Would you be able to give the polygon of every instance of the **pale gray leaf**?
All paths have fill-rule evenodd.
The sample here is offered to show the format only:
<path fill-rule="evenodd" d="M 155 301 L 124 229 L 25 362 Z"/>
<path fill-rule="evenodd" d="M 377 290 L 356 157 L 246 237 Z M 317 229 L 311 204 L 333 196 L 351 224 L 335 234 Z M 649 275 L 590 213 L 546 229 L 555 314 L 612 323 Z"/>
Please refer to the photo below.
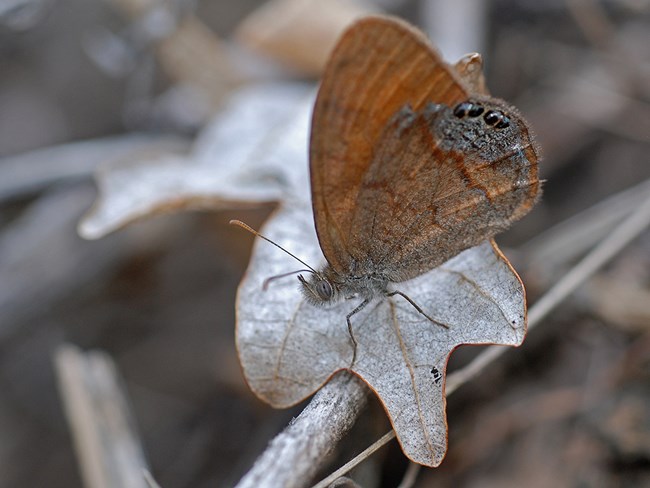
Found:
<path fill-rule="evenodd" d="M 309 119 L 313 102 L 313 91 L 309 85 L 286 83 L 248 87 L 233 97 L 228 106 L 200 133 L 190 154 L 157 153 L 141 153 L 114 161 L 102 168 L 97 176 L 100 195 L 94 207 L 79 225 L 79 233 L 86 238 L 98 238 L 132 221 L 158 212 L 191 208 L 221 209 L 275 201 L 294 195 L 307 199 L 308 179 L 306 161 Z"/>
<path fill-rule="evenodd" d="M 265 292 L 262 287 L 266 278 L 304 268 L 301 264 L 268 243 L 260 240 L 256 244 L 248 272 L 240 286 L 237 303 L 237 345 L 245 376 L 251 388 L 260 398 L 276 407 L 286 407 L 299 402 L 319 388 L 338 370 L 348 368 L 362 378 L 377 394 L 386 409 L 404 451 L 413 461 L 430 466 L 437 466 L 445 455 L 447 444 L 444 386 L 444 375 L 448 358 L 453 349 L 462 344 L 496 344 L 519 345 L 525 336 L 525 304 L 523 286 L 505 258 L 488 242 L 460 254 L 440 267 L 409 281 L 393 285 L 393 289 L 404 292 L 436 320 L 448 325 L 448 329 L 430 322 L 401 297 L 377 299 L 352 318 L 354 336 L 358 344 L 356 362 L 352 365 L 353 347 L 344 318 L 361 302 L 353 298 L 325 308 L 317 308 L 304 300 L 294 276 L 272 281 Z M 283 206 L 262 230 L 264 234 L 314 267 L 325 264 L 315 233 L 311 208 L 294 202 Z"/>

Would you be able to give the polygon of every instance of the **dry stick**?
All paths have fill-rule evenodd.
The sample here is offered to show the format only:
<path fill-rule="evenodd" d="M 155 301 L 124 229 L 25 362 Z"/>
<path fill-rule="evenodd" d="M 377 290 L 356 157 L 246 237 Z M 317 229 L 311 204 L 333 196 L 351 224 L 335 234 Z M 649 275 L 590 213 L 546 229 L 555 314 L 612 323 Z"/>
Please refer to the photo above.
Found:
<path fill-rule="evenodd" d="M 114 161 L 142 151 L 157 151 L 174 153 L 185 152 L 189 147 L 189 142 L 178 137 L 162 136 L 154 136 L 142 134 L 132 134 L 119 136 L 72 142 L 27 152 L 17 155 L 0 158 L 0 201 L 21 196 L 26 193 L 40 191 L 44 187 L 63 181 L 77 180 L 91 177 L 99 165 L 107 161 Z"/>
<path fill-rule="evenodd" d="M 89 488 L 111 488 L 116 487 L 139 488 L 148 488 L 148 484 L 143 473 L 143 469 L 148 469 L 140 442 L 135 430 L 125 396 L 119 385 L 119 376 L 111 359 L 105 354 L 97 352 L 82 353 L 77 347 L 67 345 L 59 347 L 55 357 L 56 371 L 68 421 L 71 428 L 85 486 Z"/>
<path fill-rule="evenodd" d="M 650 198 L 646 198 L 637 209 L 626 219 L 604 240 L 576 265 L 530 309 L 528 316 L 528 329 L 535 327 L 545 316 L 574 291 L 580 285 L 611 259 L 631 241 L 650 225 Z M 463 368 L 449 375 L 446 382 L 446 394 L 449 395 L 462 385 L 480 374 L 486 366 L 508 350 L 508 346 L 491 346 L 481 353 L 469 364 Z M 319 488 L 327 486 L 336 479 L 352 469 L 385 444 L 395 437 L 395 431 L 390 431 L 364 451 L 315 486 Z"/>
<path fill-rule="evenodd" d="M 251 469 L 237 484 L 237 488 L 269 488 L 273 487 L 294 488 L 302 487 L 311 480 L 340 440 L 350 429 L 367 401 L 368 389 L 360 379 L 347 372 L 341 372 L 333 377 L 317 394 L 297 418 L 293 420 L 285 430 L 273 439 L 266 451 L 260 456 Z"/>
<path fill-rule="evenodd" d="M 326 488 L 337 479 L 349 472 L 351 470 L 373 454 L 382 447 L 396 437 L 395 431 L 391 430 L 385 434 L 378 440 L 359 454 L 325 478 L 311 488 Z"/>
<path fill-rule="evenodd" d="M 316 484 L 311 488 L 325 488 L 342 476 L 348 472 L 386 444 L 395 437 L 395 433 L 392 429 L 350 461 L 333 472 L 328 476 Z"/>

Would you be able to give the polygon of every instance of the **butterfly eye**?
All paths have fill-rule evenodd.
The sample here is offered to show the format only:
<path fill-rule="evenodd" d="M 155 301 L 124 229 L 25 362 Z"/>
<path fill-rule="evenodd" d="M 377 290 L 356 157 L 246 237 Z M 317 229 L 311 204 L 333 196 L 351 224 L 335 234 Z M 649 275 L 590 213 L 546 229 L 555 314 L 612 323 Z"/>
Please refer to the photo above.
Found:
<path fill-rule="evenodd" d="M 315 287 L 316 292 L 322 300 L 328 300 L 332 298 L 333 292 L 332 287 L 328 281 L 324 280 L 319 280 Z"/>

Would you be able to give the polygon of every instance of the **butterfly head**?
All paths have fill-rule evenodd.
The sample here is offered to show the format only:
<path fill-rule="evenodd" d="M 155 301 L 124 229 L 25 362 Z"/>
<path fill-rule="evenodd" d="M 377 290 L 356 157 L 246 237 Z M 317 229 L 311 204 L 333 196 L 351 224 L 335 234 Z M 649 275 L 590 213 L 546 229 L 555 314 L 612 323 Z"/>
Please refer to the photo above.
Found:
<path fill-rule="evenodd" d="M 304 296 L 307 301 L 315 305 L 320 305 L 337 301 L 340 296 L 340 292 L 339 287 L 324 275 L 317 273 L 312 273 L 311 277 L 307 279 L 303 276 L 299 274 L 298 278 L 302 286 L 302 291 Z"/>

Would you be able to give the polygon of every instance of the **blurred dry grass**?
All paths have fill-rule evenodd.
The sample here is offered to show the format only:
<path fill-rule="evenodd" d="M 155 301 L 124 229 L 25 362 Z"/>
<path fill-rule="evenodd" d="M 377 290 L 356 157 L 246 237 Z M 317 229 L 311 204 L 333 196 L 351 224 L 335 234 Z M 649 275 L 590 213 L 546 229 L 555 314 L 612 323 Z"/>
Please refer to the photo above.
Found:
<path fill-rule="evenodd" d="M 76 236 L 75 223 L 93 201 L 92 163 L 68 173 L 64 161 L 53 158 L 48 169 L 54 176 L 43 179 L 35 159 L 33 183 L 0 196 L 0 486 L 81 486 L 81 482 L 54 377 L 52 354 L 63 341 L 110 353 L 126 381 L 147 456 L 157 481 L 164 487 L 233 486 L 272 437 L 297 411 L 272 411 L 247 391 L 237 363 L 233 340 L 235 290 L 247 262 L 251 239 L 225 224 L 238 217 L 258 228 L 270 209 L 155 217 L 98 241 L 86 242 Z M 421 473 L 417 486 L 650 486 L 650 236 L 647 232 L 557 312 L 519 348 L 449 400 L 450 451 L 441 468 Z M 650 3 L 641 0 L 544 2 L 497 0 L 487 10 L 488 41 L 483 52 L 490 91 L 515 103 L 535 127 L 544 152 L 545 195 L 540 206 L 498 242 L 509 245 L 533 302 L 571 263 L 561 263 L 546 275 L 519 246 L 564 219 L 650 177 Z M 143 131 L 193 135 L 205 114 L 174 101 L 176 77 L 158 70 L 155 44 L 138 38 L 135 23 L 106 4 L 74 0 L 26 2 L 43 13 L 17 30 L 14 18 L 0 10 L 0 144 L 2 185 L 11 190 L 11 156 L 37 148 L 89 138 Z M 198 18 L 225 39 L 258 2 L 198 3 Z M 396 486 L 406 466 L 398 447 L 394 444 L 358 470 L 366 486 Z M 88 43 L 107 28 L 121 34 L 127 50 L 103 59 L 115 68 L 110 75 L 89 60 Z M 341 454 L 342 459 L 371 443 L 386 428 L 384 415 L 375 404 Z M 400 1 L 398 12 L 417 23 L 418 3 Z M 466 361 L 476 348 L 462 348 L 453 356 L 451 368 Z M 226 72 L 223 96 L 242 79 L 241 73 Z M 259 71 L 256 76 L 290 77 L 287 71 Z"/>

